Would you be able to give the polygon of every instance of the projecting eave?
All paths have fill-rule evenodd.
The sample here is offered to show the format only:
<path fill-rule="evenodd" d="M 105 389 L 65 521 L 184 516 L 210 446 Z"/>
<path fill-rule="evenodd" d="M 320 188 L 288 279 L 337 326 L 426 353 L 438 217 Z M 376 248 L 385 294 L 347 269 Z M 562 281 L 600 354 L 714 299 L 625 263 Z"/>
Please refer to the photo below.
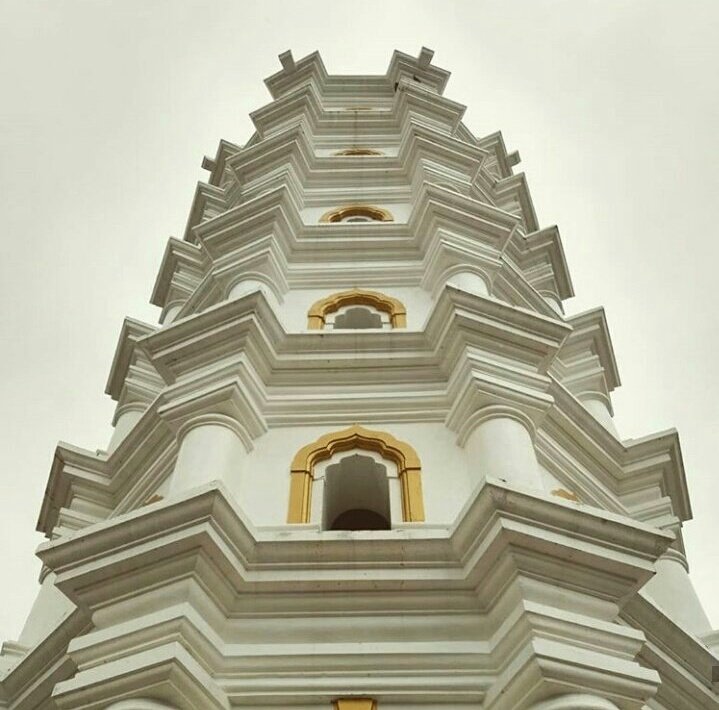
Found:
<path fill-rule="evenodd" d="M 72 489 L 72 479 L 83 479 L 92 487 L 106 489 L 111 479 L 105 455 L 90 452 L 61 441 L 56 448 L 37 523 L 35 529 L 50 538 L 57 523 L 60 510 L 70 504 Z"/>
<path fill-rule="evenodd" d="M 195 193 L 192 202 L 185 229 L 183 233 L 183 240 L 191 242 L 193 241 L 192 229 L 205 218 L 207 213 L 219 213 L 226 210 L 228 206 L 226 199 L 224 190 L 219 187 L 199 181 L 196 185 Z"/>
<path fill-rule="evenodd" d="M 692 519 L 692 511 L 678 432 L 674 429 L 661 432 L 635 439 L 631 439 L 623 441 L 626 451 L 624 459 L 624 468 L 628 481 L 640 481 L 648 477 L 658 478 L 661 482 L 661 487 L 665 495 L 671 498 L 675 515 L 683 522 Z"/>
<path fill-rule="evenodd" d="M 303 224 L 291 190 L 285 184 L 267 191 L 197 226 L 194 233 L 216 265 L 239 248 L 249 247 L 255 239 L 273 234 L 285 257 L 300 253 L 306 258 L 325 263 L 337 258 L 365 260 L 373 255 L 388 259 L 415 258 L 424 254 L 438 234 L 444 230 L 452 234 L 462 234 L 464 240 L 471 239 L 476 250 L 495 258 L 502 252 L 519 222 L 517 217 L 492 206 L 426 183 L 421 189 L 407 223 L 323 224 Z"/>
<path fill-rule="evenodd" d="M 312 80 L 320 86 L 326 81 L 328 74 L 319 51 L 314 51 L 296 62 L 292 56 L 292 52 L 289 50 L 279 55 L 283 68 L 263 81 L 267 87 L 273 99 L 277 99 L 301 85 Z"/>
<path fill-rule="evenodd" d="M 329 75 L 319 52 L 315 51 L 299 60 L 295 60 L 290 49 L 279 55 L 282 69 L 264 80 L 273 99 L 277 99 L 307 83 L 314 83 L 323 93 L 334 94 L 346 93 L 353 98 L 365 95 L 380 95 L 384 93 L 391 93 L 393 87 L 403 79 L 409 79 L 428 86 L 441 95 L 451 73 L 431 64 L 434 52 L 423 47 L 416 58 L 395 49 L 385 75 Z"/>
<path fill-rule="evenodd" d="M 161 307 L 166 306 L 174 275 L 179 267 L 183 265 L 191 270 L 204 271 L 205 263 L 200 247 L 192 243 L 174 238 L 170 238 L 166 246 L 150 300 L 151 304 Z"/>
<path fill-rule="evenodd" d="M 242 187 L 242 200 L 249 199 L 273 185 L 292 184 L 296 202 L 303 205 L 327 204 L 329 187 L 335 200 L 353 202 L 365 199 L 388 202 L 396 200 L 407 201 L 410 197 L 410 186 L 413 182 L 432 181 L 469 187 L 486 157 L 486 152 L 421 123 L 412 115 L 405 124 L 399 138 L 398 156 L 355 157 L 351 156 L 317 156 L 302 124 L 297 124 L 273 134 L 257 144 L 247 147 L 229 159 L 227 164 Z M 267 181 L 268 173 L 274 177 Z M 442 169 L 436 168 L 441 161 Z"/>
<path fill-rule="evenodd" d="M 533 232 L 539 229 L 538 221 L 527 183 L 525 173 L 520 173 L 500 180 L 496 184 L 494 190 L 497 201 L 501 201 L 504 195 L 511 195 L 515 197 L 519 205 L 526 232 Z"/>
<path fill-rule="evenodd" d="M 240 151 L 242 147 L 238 145 L 221 138 L 214 159 L 206 156 L 202 161 L 202 168 L 211 172 L 207 182 L 213 186 L 219 187 L 223 176 L 226 162 L 233 155 Z"/>
<path fill-rule="evenodd" d="M 575 349 L 585 346 L 598 356 L 601 363 L 608 388 L 610 392 L 621 385 L 620 379 L 605 313 L 601 306 L 566 318 L 566 322 L 572 326 L 573 332 L 567 342 L 567 347 Z"/>
<path fill-rule="evenodd" d="M 525 240 L 525 250 L 530 257 L 537 253 L 546 254 L 552 266 L 553 277 L 557 288 L 557 296 L 562 300 L 572 298 L 575 294 L 559 231 L 556 225 L 552 226 L 527 234 Z"/>
<path fill-rule="evenodd" d="M 700 640 L 676 623 L 653 603 L 645 592 L 638 592 L 622 610 L 621 615 L 626 622 L 642 631 L 647 636 L 640 655 L 642 661 L 659 672 L 663 682 L 655 699 L 664 708 L 688 708 L 687 701 L 691 703 L 692 710 L 715 710 L 717 706 L 717 695 L 713 687 L 712 668 L 716 667 L 717 659 Z"/>
<path fill-rule="evenodd" d="M 126 317 L 123 324 L 116 348 L 108 379 L 106 384 L 105 393 L 110 395 L 115 400 L 119 399 L 132 358 L 135 346 L 139 339 L 155 331 L 157 327 Z"/>
<path fill-rule="evenodd" d="M 464 105 L 446 98 L 410 80 L 402 79 L 394 95 L 390 97 L 385 107 L 375 110 L 355 110 L 325 105 L 325 100 L 314 84 L 306 84 L 251 113 L 250 117 L 261 138 L 295 124 L 306 123 L 314 136 L 324 140 L 333 137 L 345 137 L 361 133 L 372 135 L 399 132 L 403 122 L 413 114 L 419 116 L 430 125 L 452 133 L 456 130 L 466 109 Z"/>
<path fill-rule="evenodd" d="M 76 609 L 67 616 L 38 644 L 27 652 L 0 680 L 0 708 L 36 708 L 47 707 L 46 703 L 57 684 L 71 677 L 76 672 L 77 668 L 67 651 L 69 641 L 90 631 L 91 624 L 82 610 Z"/>
<path fill-rule="evenodd" d="M 42 544 L 37 553 L 45 565 L 58 572 L 57 586 L 75 603 L 87 605 L 90 590 L 93 604 L 105 604 L 110 597 L 132 592 L 139 582 L 126 572 L 153 568 L 176 576 L 180 567 L 156 564 L 167 561 L 171 549 L 181 567 L 186 562 L 194 570 L 194 555 L 205 553 L 216 563 L 211 567 L 239 593 L 285 593 L 289 584 L 294 591 L 349 592 L 355 590 L 452 590 L 476 593 L 482 604 L 491 604 L 491 596 L 518 571 L 622 603 L 653 576 L 653 563 L 671 543 L 673 536 L 629 519 L 539 493 L 522 492 L 501 481 L 488 479 L 480 485 L 454 525 L 447 527 L 408 523 L 390 531 L 318 532 L 311 526 L 288 526 L 266 529 L 254 527 L 236 499 L 217 481 L 194 489 L 184 494 L 103 522 L 70 538 Z M 206 589 L 222 589 L 222 585 L 207 584 Z"/>
<path fill-rule="evenodd" d="M 414 79 L 430 86 L 440 94 L 442 94 L 450 77 L 450 72 L 430 64 L 434 55 L 434 51 L 422 46 L 418 57 L 413 57 L 398 50 L 394 50 L 386 75 L 393 87 L 403 78 Z"/>
<path fill-rule="evenodd" d="M 494 156 L 499 172 L 499 179 L 507 178 L 512 176 L 512 167 L 519 162 L 519 158 L 518 153 L 514 153 L 508 154 L 501 130 L 483 137 L 478 139 L 478 146 L 490 153 Z"/>

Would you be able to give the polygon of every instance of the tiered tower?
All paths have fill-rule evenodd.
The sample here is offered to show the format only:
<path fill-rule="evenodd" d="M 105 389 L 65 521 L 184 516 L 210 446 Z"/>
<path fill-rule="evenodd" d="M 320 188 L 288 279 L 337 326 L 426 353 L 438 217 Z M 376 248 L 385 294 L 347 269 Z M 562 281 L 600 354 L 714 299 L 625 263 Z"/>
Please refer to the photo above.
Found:
<path fill-rule="evenodd" d="M 43 564 L 42 588 L 18 642 L 4 644 L 0 662 L 0 707 L 136 710 L 249 707 L 353 710 L 474 707 L 489 710 L 682 710 L 719 707 L 711 682 L 713 633 L 688 577 L 680 528 L 691 515 L 678 439 L 674 430 L 622 442 L 613 424 L 610 393 L 620 382 L 602 308 L 565 318 L 561 303 L 573 292 L 557 227 L 539 228 L 517 153 L 508 153 L 500 133 L 477 139 L 461 122 L 464 106 L 442 96 L 448 76 L 424 48 L 416 59 L 396 51 L 383 76 L 332 76 L 316 53 L 296 62 L 289 51 L 280 56 L 282 70 L 265 81 L 274 101 L 251 115 L 256 130 L 244 147 L 221 140 L 215 157 L 203 160 L 210 179 L 198 185 L 183 240 L 170 238 L 151 300 L 162 309 L 161 326 L 125 320 L 105 391 L 117 402 L 114 434 L 105 451 L 88 451 L 63 444 L 56 451 L 37 527 L 49 538 L 37 552 Z"/>

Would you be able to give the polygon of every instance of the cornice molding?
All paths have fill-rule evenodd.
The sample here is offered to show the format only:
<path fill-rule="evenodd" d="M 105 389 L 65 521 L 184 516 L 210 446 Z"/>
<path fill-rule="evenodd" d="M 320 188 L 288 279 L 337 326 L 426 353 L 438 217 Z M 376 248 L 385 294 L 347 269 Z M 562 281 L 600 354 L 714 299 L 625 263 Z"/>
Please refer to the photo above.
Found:
<path fill-rule="evenodd" d="M 137 341 L 141 338 L 155 331 L 157 327 L 128 317 L 124 319 L 107 382 L 105 392 L 115 400 L 119 400 L 132 359 Z"/>

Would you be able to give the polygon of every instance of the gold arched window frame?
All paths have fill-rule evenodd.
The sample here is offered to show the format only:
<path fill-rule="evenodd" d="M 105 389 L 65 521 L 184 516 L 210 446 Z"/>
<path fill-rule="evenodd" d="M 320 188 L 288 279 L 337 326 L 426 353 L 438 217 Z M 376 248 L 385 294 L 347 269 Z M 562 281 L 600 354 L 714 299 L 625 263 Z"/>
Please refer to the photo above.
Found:
<path fill-rule="evenodd" d="M 315 302 L 308 311 L 308 329 L 323 329 L 325 325 L 327 316 L 345 306 L 358 305 L 363 305 L 372 307 L 379 311 L 387 313 L 393 328 L 406 328 L 406 309 L 403 303 L 397 299 L 375 291 L 356 289 L 335 293 Z"/>
<path fill-rule="evenodd" d="M 331 209 L 323 214 L 320 219 L 320 223 L 338 223 L 348 218 L 357 216 L 366 217 L 374 221 L 385 222 L 390 222 L 394 221 L 392 214 L 386 209 L 374 206 L 353 204 Z"/>
<path fill-rule="evenodd" d="M 401 488 L 403 520 L 407 522 L 423 522 L 425 518 L 421 478 L 421 465 L 418 455 L 410 445 L 397 439 L 386 432 L 370 430 L 358 425 L 354 425 L 345 429 L 323 435 L 315 441 L 302 447 L 295 456 L 291 465 L 290 495 L 287 522 L 291 524 L 310 522 L 312 487 L 315 465 L 339 452 L 357 449 L 377 452 L 384 458 L 396 464 Z"/>
<path fill-rule="evenodd" d="M 385 154 L 377 149 L 358 147 L 354 147 L 336 151 L 338 152 L 333 153 L 334 156 L 382 156 Z"/>

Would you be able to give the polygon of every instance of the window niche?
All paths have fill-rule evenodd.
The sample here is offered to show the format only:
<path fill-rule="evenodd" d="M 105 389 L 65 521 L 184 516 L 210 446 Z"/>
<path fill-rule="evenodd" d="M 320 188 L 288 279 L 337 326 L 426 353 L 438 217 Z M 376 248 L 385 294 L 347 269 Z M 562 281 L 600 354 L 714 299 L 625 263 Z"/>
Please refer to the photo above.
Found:
<path fill-rule="evenodd" d="M 378 292 L 356 289 L 352 289 L 330 295 L 314 303 L 308 311 L 308 330 L 334 329 L 389 329 L 406 327 L 406 309 L 399 300 Z"/>
<path fill-rule="evenodd" d="M 313 523 L 321 525 L 323 529 L 390 529 L 392 521 L 421 522 L 425 520 L 421 478 L 421 466 L 418 456 L 412 447 L 385 432 L 369 430 L 356 424 L 346 429 L 326 434 L 299 450 L 292 461 L 290 475 L 290 495 L 287 523 Z"/>

